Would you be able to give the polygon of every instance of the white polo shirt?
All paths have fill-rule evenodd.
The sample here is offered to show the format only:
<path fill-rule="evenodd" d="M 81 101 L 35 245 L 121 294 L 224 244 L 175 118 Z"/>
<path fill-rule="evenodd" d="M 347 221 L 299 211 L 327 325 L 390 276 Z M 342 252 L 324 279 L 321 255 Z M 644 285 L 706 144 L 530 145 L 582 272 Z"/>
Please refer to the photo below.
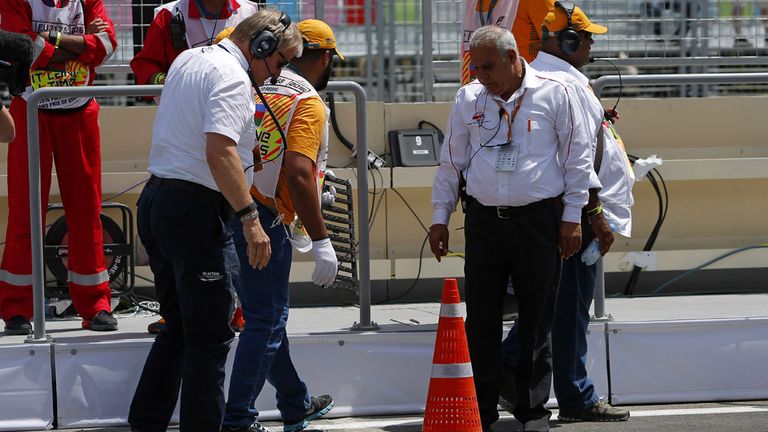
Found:
<path fill-rule="evenodd" d="M 468 194 L 487 206 L 521 206 L 563 194 L 564 208 L 562 221 L 580 223 L 581 209 L 588 201 L 588 192 L 592 160 L 589 138 L 583 123 L 585 118 L 571 85 L 551 78 L 543 77 L 534 69 L 525 64 L 526 71 L 521 87 L 507 100 L 488 92 L 486 88 L 476 80 L 462 87 L 455 97 L 441 152 L 441 163 L 434 178 L 432 195 L 433 211 L 432 224 L 447 224 L 458 200 L 459 171 L 464 172 Z M 510 141 L 517 149 L 515 170 L 498 170 L 500 153 L 512 147 Z"/>
<path fill-rule="evenodd" d="M 615 226 L 618 233 L 629 238 L 631 234 L 631 207 L 634 203 L 632 189 L 635 179 L 626 154 L 624 150 L 615 138 L 609 126 L 603 121 L 604 111 L 602 104 L 594 94 L 589 86 L 588 78 L 567 62 L 553 55 L 540 51 L 536 58 L 531 64 L 537 70 L 544 74 L 560 79 L 573 85 L 581 102 L 589 129 L 593 155 L 596 150 L 598 132 L 604 135 L 604 147 L 600 170 L 598 177 L 602 187 L 598 194 L 607 221 Z"/>
<path fill-rule="evenodd" d="M 159 177 L 185 180 L 200 184 L 214 190 L 219 190 L 214 180 L 206 159 L 207 133 L 212 132 L 227 136 L 237 143 L 237 151 L 244 169 L 253 164 L 253 150 L 255 143 L 255 102 L 246 59 L 238 47 L 227 38 L 218 45 L 189 49 L 181 53 L 173 63 L 168 73 L 153 128 L 152 145 L 148 171 Z M 253 170 L 246 171 L 247 184 L 251 184 Z"/>

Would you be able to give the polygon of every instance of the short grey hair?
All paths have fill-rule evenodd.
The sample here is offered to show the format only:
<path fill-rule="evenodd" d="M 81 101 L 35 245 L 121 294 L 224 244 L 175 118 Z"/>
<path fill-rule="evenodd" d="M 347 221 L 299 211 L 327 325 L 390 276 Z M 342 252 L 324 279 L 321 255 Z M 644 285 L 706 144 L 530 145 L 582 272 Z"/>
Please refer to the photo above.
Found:
<path fill-rule="evenodd" d="M 495 46 L 498 50 L 501 56 L 505 57 L 508 50 L 511 49 L 518 53 L 517 45 L 514 37 L 510 30 L 494 25 L 485 25 L 474 31 L 470 39 L 469 44 L 470 50 L 479 46 Z"/>
<path fill-rule="evenodd" d="M 252 35 L 264 30 L 268 30 L 280 38 L 277 50 L 283 52 L 292 48 L 297 49 L 296 58 L 301 55 L 303 47 L 303 40 L 296 24 L 292 23 L 285 29 L 279 20 L 282 15 L 281 11 L 273 9 L 261 9 L 254 14 L 248 17 L 236 26 L 230 37 L 234 41 L 244 43 L 249 43 L 251 39 Z"/>

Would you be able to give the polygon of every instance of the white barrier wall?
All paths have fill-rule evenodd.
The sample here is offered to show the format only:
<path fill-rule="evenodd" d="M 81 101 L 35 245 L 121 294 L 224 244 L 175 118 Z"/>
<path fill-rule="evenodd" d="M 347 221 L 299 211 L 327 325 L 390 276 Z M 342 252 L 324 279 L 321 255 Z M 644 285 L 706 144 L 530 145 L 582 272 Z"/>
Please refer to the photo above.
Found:
<path fill-rule="evenodd" d="M 19 345 L 4 345 L 0 351 L 0 431 L 45 430 L 53 427 L 53 400 L 54 394 L 52 386 L 51 355 L 50 344 L 21 344 Z"/>
<path fill-rule="evenodd" d="M 768 375 L 765 371 L 768 357 L 768 319 L 764 318 L 719 320 L 639 322 L 613 322 L 608 324 L 610 351 L 612 401 L 617 404 L 667 403 L 682 402 L 737 400 L 756 400 L 768 398 Z"/>

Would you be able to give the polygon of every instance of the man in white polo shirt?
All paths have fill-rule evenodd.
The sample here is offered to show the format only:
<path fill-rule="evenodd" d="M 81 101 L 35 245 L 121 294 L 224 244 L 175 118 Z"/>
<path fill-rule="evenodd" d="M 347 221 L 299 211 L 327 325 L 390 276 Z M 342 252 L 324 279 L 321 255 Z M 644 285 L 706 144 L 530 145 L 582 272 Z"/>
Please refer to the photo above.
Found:
<path fill-rule="evenodd" d="M 255 138 L 253 84 L 279 72 L 301 49 L 301 36 L 288 17 L 278 11 L 263 10 L 241 22 L 230 37 L 217 45 L 191 49 L 180 54 L 169 71 L 154 125 L 149 167 L 151 178 L 142 192 L 138 205 L 138 232 L 148 253 L 166 330 L 157 336 L 148 356 L 130 408 L 128 419 L 133 431 L 166 431 L 181 390 L 180 425 L 182 431 L 212 432 L 220 429 L 224 411 L 224 365 L 234 333 L 228 323 L 233 310 L 234 283 L 240 270 L 228 222 L 234 211 L 243 223 L 243 232 L 248 245 L 248 264 L 262 269 L 268 263 L 271 252 L 269 239 L 260 225 L 256 206 L 247 188 L 251 181 Z"/>

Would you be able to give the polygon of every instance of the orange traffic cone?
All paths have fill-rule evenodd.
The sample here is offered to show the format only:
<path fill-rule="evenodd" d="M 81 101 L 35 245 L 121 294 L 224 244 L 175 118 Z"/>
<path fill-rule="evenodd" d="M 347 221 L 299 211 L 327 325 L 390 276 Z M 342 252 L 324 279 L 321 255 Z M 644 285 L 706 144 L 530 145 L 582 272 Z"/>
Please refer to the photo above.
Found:
<path fill-rule="evenodd" d="M 482 429 L 464 325 L 464 321 L 460 305 L 460 298 L 456 279 L 445 279 L 431 375 L 426 405 L 423 427 L 423 432 L 481 432 Z"/>

